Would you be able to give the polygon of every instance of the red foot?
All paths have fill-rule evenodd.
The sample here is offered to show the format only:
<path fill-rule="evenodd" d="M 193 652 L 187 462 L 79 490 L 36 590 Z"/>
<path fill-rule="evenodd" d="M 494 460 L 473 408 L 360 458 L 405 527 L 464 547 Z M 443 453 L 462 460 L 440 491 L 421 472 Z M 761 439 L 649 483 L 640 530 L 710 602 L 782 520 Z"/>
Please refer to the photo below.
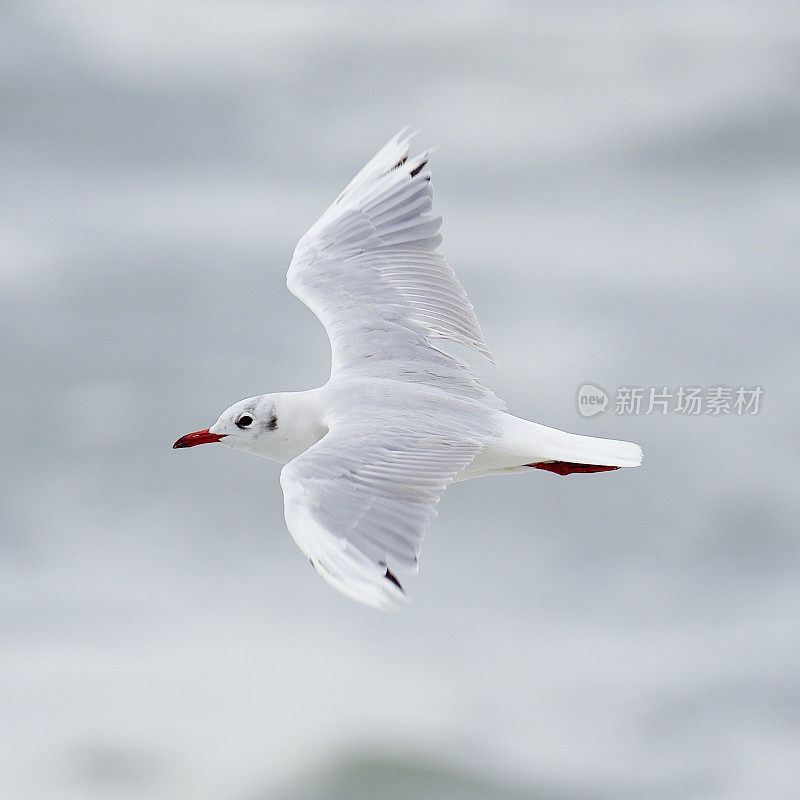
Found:
<path fill-rule="evenodd" d="M 562 475 L 567 475 L 573 473 L 589 473 L 607 471 L 618 469 L 620 468 L 616 466 L 594 465 L 560 461 L 550 461 L 527 464 L 525 466 L 536 468 L 553 472 Z"/>

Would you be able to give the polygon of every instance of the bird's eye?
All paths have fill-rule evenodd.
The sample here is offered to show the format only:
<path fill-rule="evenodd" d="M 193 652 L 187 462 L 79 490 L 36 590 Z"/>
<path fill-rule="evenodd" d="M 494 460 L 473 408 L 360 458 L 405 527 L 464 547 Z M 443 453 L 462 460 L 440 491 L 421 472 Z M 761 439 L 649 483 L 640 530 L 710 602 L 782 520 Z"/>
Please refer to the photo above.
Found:
<path fill-rule="evenodd" d="M 236 426 L 242 429 L 248 428 L 253 422 L 253 418 L 248 414 L 242 414 L 235 422 Z"/>

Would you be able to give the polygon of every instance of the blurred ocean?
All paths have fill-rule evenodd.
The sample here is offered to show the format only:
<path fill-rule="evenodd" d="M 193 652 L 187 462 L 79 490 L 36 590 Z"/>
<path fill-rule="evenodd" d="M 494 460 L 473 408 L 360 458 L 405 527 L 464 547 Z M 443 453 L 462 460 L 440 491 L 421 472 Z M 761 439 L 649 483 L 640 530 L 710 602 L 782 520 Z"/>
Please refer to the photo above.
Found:
<path fill-rule="evenodd" d="M 800 797 L 800 550 L 798 502 L 798 331 L 800 323 L 800 5 L 774 2 L 374 4 L 6 0 L 0 7 L 0 314 L 2 397 L 0 579 L 0 797 L 49 799 L 336 800 L 340 798 L 734 800 Z M 261 392 L 311 387 L 326 380 L 329 354 L 323 328 L 283 285 L 294 243 L 372 153 L 408 121 L 423 128 L 417 146 L 440 145 L 432 165 L 447 254 L 469 292 L 500 368 L 479 365 L 486 379 L 516 414 L 576 432 L 641 442 L 646 464 L 639 470 L 564 478 L 541 473 L 467 482 L 448 489 L 426 544 L 408 608 L 388 617 L 339 597 L 314 574 L 285 531 L 277 465 L 220 448 L 173 452 L 178 435 L 209 425 L 230 402 Z M 762 386 L 759 415 L 578 415 L 575 397 L 585 381 L 613 392 L 618 386 Z"/>

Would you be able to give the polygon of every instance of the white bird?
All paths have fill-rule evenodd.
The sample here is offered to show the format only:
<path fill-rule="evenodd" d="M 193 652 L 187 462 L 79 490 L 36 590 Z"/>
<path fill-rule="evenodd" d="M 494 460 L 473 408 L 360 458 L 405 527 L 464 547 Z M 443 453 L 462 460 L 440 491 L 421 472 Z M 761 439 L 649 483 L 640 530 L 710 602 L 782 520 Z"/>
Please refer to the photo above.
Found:
<path fill-rule="evenodd" d="M 287 287 L 318 316 L 329 336 L 332 354 L 330 379 L 324 386 L 306 391 L 260 395 L 233 404 L 209 429 L 188 434 L 173 444 L 177 449 L 215 441 L 280 462 L 286 524 L 294 540 L 326 582 L 357 601 L 382 608 L 405 596 L 397 575 L 417 570 L 421 542 L 443 491 L 451 481 L 538 468 L 562 475 L 639 466 L 642 449 L 633 443 L 570 434 L 507 414 L 502 403 L 462 362 L 435 346 L 436 339 L 456 342 L 492 359 L 469 299 L 451 267 L 439 252 L 441 218 L 432 214 L 431 176 L 427 168 L 430 151 L 408 158 L 412 136 L 402 130 L 370 160 L 296 246 L 287 274 Z"/>

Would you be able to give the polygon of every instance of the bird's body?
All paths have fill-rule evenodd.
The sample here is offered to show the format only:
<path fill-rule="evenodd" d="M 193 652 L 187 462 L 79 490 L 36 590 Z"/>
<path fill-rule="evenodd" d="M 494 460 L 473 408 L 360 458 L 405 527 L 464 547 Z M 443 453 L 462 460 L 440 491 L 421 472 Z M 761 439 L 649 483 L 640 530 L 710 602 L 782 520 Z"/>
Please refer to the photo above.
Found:
<path fill-rule="evenodd" d="M 441 220 L 430 215 L 432 196 L 426 153 L 409 160 L 409 138 L 400 134 L 389 142 L 354 179 L 297 246 L 288 272 L 287 287 L 317 314 L 328 332 L 332 350 L 331 378 L 324 386 L 303 392 L 269 394 L 243 400 L 228 408 L 210 429 L 181 437 L 175 448 L 215 441 L 284 463 L 281 475 L 287 524 L 294 539 L 326 581 L 357 600 L 382 607 L 404 593 L 395 572 L 416 568 L 421 541 L 442 492 L 451 481 L 539 468 L 562 474 L 602 471 L 641 464 L 641 449 L 635 444 L 565 433 L 505 413 L 503 404 L 459 361 L 433 344 L 435 339 L 453 340 L 491 358 L 472 307 L 455 274 L 437 250 Z"/>
<path fill-rule="evenodd" d="M 240 401 L 240 411 L 264 412 L 270 408 L 281 422 L 271 431 L 252 437 L 230 439 L 229 446 L 285 464 L 297 457 L 323 438 L 337 418 L 337 412 L 343 408 L 353 408 L 355 401 L 363 416 L 373 412 L 383 425 L 387 415 L 402 415 L 437 407 L 441 399 L 439 388 L 422 385 L 397 385 L 396 381 L 363 379 L 344 382 L 330 381 L 321 387 L 304 391 L 265 395 Z M 641 460 L 640 447 L 631 443 L 572 434 L 538 424 L 471 400 L 463 400 L 460 404 L 463 412 L 475 421 L 482 449 L 467 466 L 453 478 L 453 482 L 488 475 L 524 471 L 534 464 L 553 462 L 590 464 L 594 466 L 619 467 L 638 466 Z M 218 433 L 216 425 L 209 432 Z"/>

